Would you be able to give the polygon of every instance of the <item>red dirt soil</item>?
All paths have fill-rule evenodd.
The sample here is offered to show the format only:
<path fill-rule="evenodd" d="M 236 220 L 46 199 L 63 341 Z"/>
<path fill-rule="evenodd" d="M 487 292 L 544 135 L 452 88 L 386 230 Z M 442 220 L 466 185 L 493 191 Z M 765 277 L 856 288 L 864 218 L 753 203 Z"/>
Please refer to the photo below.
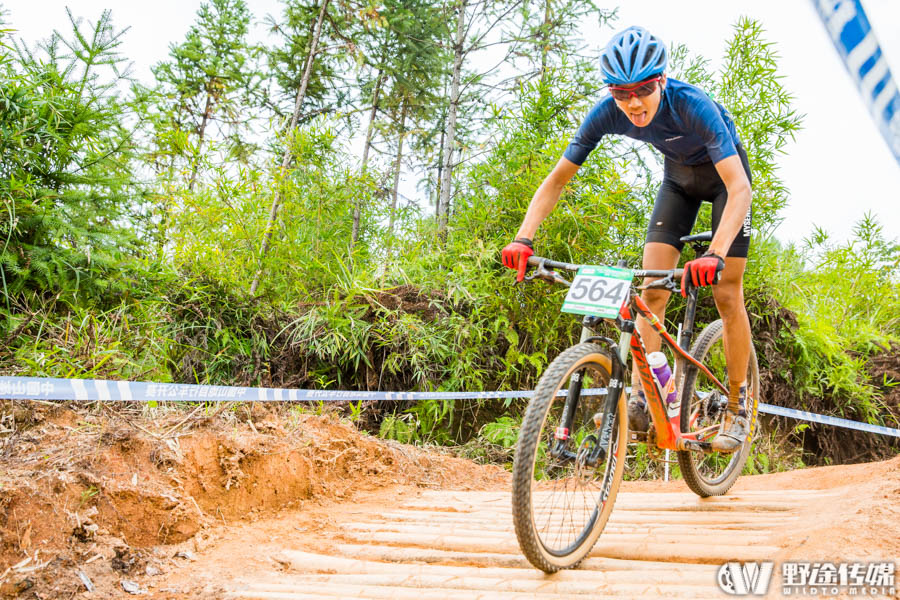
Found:
<path fill-rule="evenodd" d="M 0 598 L 127 598 L 122 586 L 135 585 L 157 598 L 206 597 L 199 584 L 194 593 L 165 591 L 190 588 L 189 582 L 227 577 L 237 566 L 259 560 L 254 547 L 287 536 L 313 550 L 328 539 L 328 530 L 361 505 L 390 507 L 424 489 L 509 491 L 509 474 L 498 467 L 480 465 L 442 453 L 372 438 L 334 417 L 273 410 L 263 405 L 245 405 L 213 414 L 170 412 L 154 416 L 106 407 L 75 411 L 61 405 L 26 405 L 6 403 L 0 410 L 16 424 L 0 441 Z M 740 478 L 735 490 L 774 489 L 839 490 L 841 494 L 811 501 L 804 525 L 783 534 L 781 557 L 900 559 L 900 456 L 886 462 L 814 469 Z M 686 492 L 683 482 L 628 482 L 625 491 Z M 97 590 L 87 595 L 88 583 Z"/>
<path fill-rule="evenodd" d="M 69 597 L 86 589 L 76 573 L 79 567 L 100 591 L 105 580 L 145 573 L 145 565 L 162 562 L 152 548 L 206 538 L 215 528 L 284 510 L 305 508 L 310 501 L 349 500 L 361 492 L 399 484 L 466 489 L 485 489 L 504 485 L 509 476 L 500 468 L 477 465 L 462 459 L 366 436 L 336 418 L 297 413 L 270 414 L 263 405 L 241 407 L 240 421 L 227 411 L 210 417 L 176 413 L 156 420 L 105 409 L 99 415 L 52 405 L 27 407 L 6 405 L 7 414 L 16 414 L 17 430 L 1 440 L 0 465 L 0 597 Z"/>

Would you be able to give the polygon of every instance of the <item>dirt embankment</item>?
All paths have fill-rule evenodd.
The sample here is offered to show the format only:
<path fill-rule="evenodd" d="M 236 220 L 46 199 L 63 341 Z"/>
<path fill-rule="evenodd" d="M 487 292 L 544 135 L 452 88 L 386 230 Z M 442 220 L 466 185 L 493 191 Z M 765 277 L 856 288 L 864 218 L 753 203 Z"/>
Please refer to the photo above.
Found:
<path fill-rule="evenodd" d="M 324 417 L 256 404 L 225 408 L 207 415 L 206 408 L 157 416 L 140 414 L 136 408 L 114 410 L 108 407 L 74 410 L 63 405 L 0 404 L 3 430 L 0 453 L 0 597 L 42 598 L 71 597 L 94 587 L 115 597 L 144 575 L 167 571 L 172 562 L 188 560 L 216 527 L 322 501 L 348 499 L 358 492 L 399 484 L 433 487 L 478 488 L 505 485 L 507 474 L 499 468 L 479 466 L 465 460 L 368 437 L 334 417 Z M 175 556 L 182 545 L 188 553 Z"/>
<path fill-rule="evenodd" d="M 444 493 L 454 505 L 485 500 L 479 489 L 498 496 L 488 520 L 477 510 L 470 525 L 465 512 L 440 515 L 460 530 L 501 536 L 488 544 L 483 566 L 524 565 L 512 536 L 508 505 L 509 475 L 502 469 L 367 436 L 334 416 L 316 416 L 283 406 L 247 404 L 141 414 L 139 407 L 75 406 L 0 403 L 0 598 L 119 598 L 146 591 L 151 598 L 219 598 L 208 590 L 230 589 L 274 564 L 268 551 L 273 545 L 340 555 L 334 545 L 372 541 L 372 528 L 384 538 L 410 524 L 360 523 L 361 515 L 383 515 L 406 503 L 433 508 L 426 496 Z M 779 550 L 777 560 L 831 558 L 900 559 L 900 457 L 881 463 L 820 468 L 739 479 L 732 496 L 741 503 L 781 489 L 803 499 L 790 528 L 779 529 L 766 543 Z M 708 512 L 710 508 L 687 493 L 683 482 L 626 482 L 616 518 L 622 522 L 616 535 L 649 535 L 657 525 L 641 523 L 643 512 L 629 512 L 627 493 L 645 503 L 646 492 L 675 494 L 689 508 Z M 445 542 L 443 524 L 429 521 L 423 525 Z M 682 514 L 677 512 L 671 535 L 681 535 Z M 367 553 L 400 550 L 391 548 L 363 548 Z M 498 547 L 509 548 L 496 564 Z M 621 546 L 630 552 L 641 543 Z"/>
<path fill-rule="evenodd" d="M 900 344 L 892 343 L 888 346 L 874 345 L 881 349 L 865 356 L 852 352 L 847 353 L 859 360 L 859 368 L 876 390 L 876 398 L 866 405 L 858 400 L 836 395 L 833 389 L 826 386 L 824 395 L 814 395 L 801 390 L 794 378 L 796 366 L 805 364 L 805 359 L 795 355 L 797 348 L 783 342 L 783 338 L 799 327 L 795 314 L 769 298 L 761 315 L 751 314 L 751 325 L 761 369 L 761 398 L 766 403 L 859 421 L 868 422 L 870 415 L 863 410 L 872 410 L 885 425 L 896 428 L 900 422 Z M 900 452 L 900 438 L 807 422 L 801 434 L 796 431 L 797 421 L 784 417 L 765 417 L 772 429 L 788 432 L 784 444 L 786 448 L 797 447 L 803 450 L 803 459 L 806 464 L 848 464 L 868 462 L 886 459 Z"/>

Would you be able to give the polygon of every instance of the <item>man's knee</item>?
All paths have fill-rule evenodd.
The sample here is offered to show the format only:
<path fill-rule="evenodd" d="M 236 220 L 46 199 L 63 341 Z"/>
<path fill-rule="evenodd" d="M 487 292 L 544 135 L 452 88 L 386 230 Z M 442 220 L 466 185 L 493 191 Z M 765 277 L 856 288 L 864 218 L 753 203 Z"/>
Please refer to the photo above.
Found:
<path fill-rule="evenodd" d="M 648 306 L 655 312 L 658 310 L 662 310 L 666 305 L 671 293 L 665 290 L 657 289 L 647 289 L 642 292 L 641 297 Z"/>
<path fill-rule="evenodd" d="M 740 281 L 734 282 L 723 282 L 713 288 L 714 299 L 718 310 L 724 319 L 733 314 L 738 314 L 745 309 L 742 285 Z"/>
<path fill-rule="evenodd" d="M 744 311 L 743 280 L 746 264 L 746 259 L 729 257 L 725 259 L 726 265 L 718 284 L 712 287 L 716 306 L 721 316 L 725 318 L 733 314 L 739 314 Z"/>

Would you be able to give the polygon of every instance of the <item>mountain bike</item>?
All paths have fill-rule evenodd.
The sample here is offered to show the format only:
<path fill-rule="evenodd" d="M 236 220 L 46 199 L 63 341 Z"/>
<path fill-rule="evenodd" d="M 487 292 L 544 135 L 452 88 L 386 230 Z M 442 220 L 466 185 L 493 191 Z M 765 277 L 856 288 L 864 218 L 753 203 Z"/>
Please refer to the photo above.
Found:
<path fill-rule="evenodd" d="M 577 566 L 593 548 L 608 521 L 624 471 L 629 434 L 625 385 L 629 349 L 649 408 L 651 426 L 647 434 L 632 433 L 631 438 L 652 448 L 675 450 L 682 477 L 690 489 L 701 497 L 723 495 L 734 484 L 748 457 L 758 422 L 759 375 L 755 351 L 751 350 L 747 376 L 749 396 L 745 407 L 751 427 L 745 443 L 733 453 L 713 452 L 710 441 L 718 434 L 729 401 L 721 319 L 706 326 L 692 344 L 698 289 L 689 285 L 685 314 L 677 341 L 667 332 L 636 291 L 655 287 L 677 293 L 682 270 L 631 270 L 621 260 L 617 266 L 577 265 L 531 256 L 527 263 L 536 268 L 526 279 L 540 279 L 570 287 L 562 311 L 583 315 L 581 341 L 559 354 L 543 374 L 526 411 L 517 442 L 513 470 L 513 514 L 516 534 L 523 553 L 534 566 L 548 573 Z M 648 320 L 674 357 L 675 402 L 667 403 L 649 367 L 647 353 L 635 325 L 636 314 Z M 711 232 L 681 238 L 701 255 L 711 238 Z M 603 322 L 612 323 L 620 333 L 618 342 L 597 332 Z M 561 276 L 559 270 L 577 273 L 571 281 Z M 635 279 L 649 282 L 636 287 Z"/>

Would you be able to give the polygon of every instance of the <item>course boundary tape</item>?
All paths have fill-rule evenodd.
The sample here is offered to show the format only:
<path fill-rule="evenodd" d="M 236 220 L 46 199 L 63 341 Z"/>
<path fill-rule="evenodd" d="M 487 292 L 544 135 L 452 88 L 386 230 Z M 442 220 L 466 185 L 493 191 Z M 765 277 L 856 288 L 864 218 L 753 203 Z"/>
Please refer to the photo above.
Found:
<path fill-rule="evenodd" d="M 37 400 L 92 401 L 202 401 L 210 402 L 233 401 L 259 401 L 268 402 L 291 401 L 324 402 L 349 401 L 404 401 L 434 399 L 445 400 L 500 399 L 531 398 L 533 391 L 437 392 L 386 392 L 266 388 L 139 382 L 81 379 L 65 379 L 0 376 L 0 398 Z M 900 437 L 900 430 L 826 415 L 760 403 L 759 410 L 764 413 L 895 437 Z M 589 395 L 602 395 L 606 393 L 605 387 L 582 391 Z"/>
<path fill-rule="evenodd" d="M 856 84 L 880 131 L 896 160 L 900 163 L 900 93 L 891 73 L 887 59 L 883 53 L 860 0 L 811 0 L 848 72 Z"/>

